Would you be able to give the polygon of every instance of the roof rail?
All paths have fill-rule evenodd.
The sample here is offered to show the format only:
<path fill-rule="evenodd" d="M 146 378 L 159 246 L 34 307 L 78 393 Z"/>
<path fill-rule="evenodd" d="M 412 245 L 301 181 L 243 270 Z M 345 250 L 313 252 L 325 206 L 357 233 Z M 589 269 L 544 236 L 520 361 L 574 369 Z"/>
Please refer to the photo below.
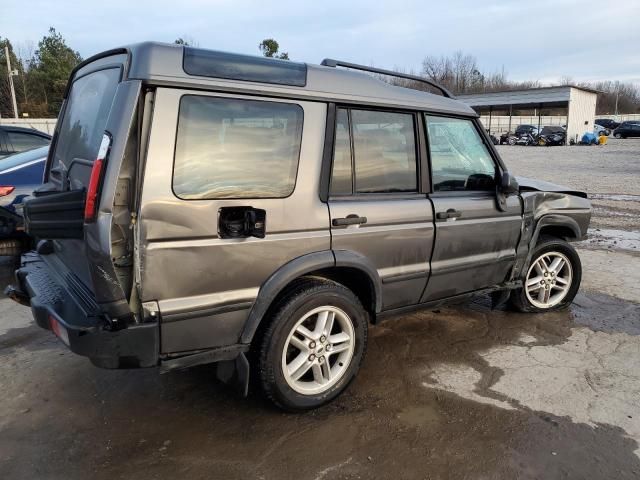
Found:
<path fill-rule="evenodd" d="M 448 98 L 455 98 L 449 90 L 435 82 L 425 78 L 417 76 L 394 71 L 366 66 L 327 58 L 322 61 L 321 65 L 329 67 L 342 67 L 390 76 L 412 80 L 424 83 L 440 91 L 442 95 Z"/>

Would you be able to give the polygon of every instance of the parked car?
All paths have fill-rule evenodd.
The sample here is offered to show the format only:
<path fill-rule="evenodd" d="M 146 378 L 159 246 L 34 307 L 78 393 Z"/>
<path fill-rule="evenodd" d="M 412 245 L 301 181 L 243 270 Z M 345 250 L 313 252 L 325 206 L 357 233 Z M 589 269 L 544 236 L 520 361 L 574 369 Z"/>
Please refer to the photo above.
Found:
<path fill-rule="evenodd" d="M 166 44 L 144 43 L 106 52 L 84 61 L 72 73 L 44 181 L 25 206 L 25 228 L 39 240 L 37 249 L 24 255 L 9 296 L 30 306 L 37 324 L 58 336 L 71 350 L 106 368 L 159 367 L 164 371 L 216 362 L 218 376 L 247 393 L 250 370 L 266 396 L 282 409 L 299 410 L 315 408 L 336 398 L 356 376 L 366 350 L 368 323 L 414 309 L 427 308 L 480 293 L 491 294 L 494 306 L 510 301 L 513 308 L 528 312 L 547 312 L 569 306 L 578 290 L 582 271 L 579 257 L 569 242 L 585 238 L 592 211 L 585 192 L 512 175 L 485 133 L 476 113 L 442 87 L 419 77 L 329 59 L 315 65 Z M 357 70 L 425 82 L 443 95 L 392 86 Z"/>
<path fill-rule="evenodd" d="M 608 128 L 602 126 L 594 123 L 594 127 L 593 132 L 596 136 L 601 136 L 599 135 L 604 134 L 605 136 L 609 136 L 611 132 Z"/>
<path fill-rule="evenodd" d="M 614 137 L 617 138 L 640 137 L 640 122 L 636 121 L 625 121 L 620 124 L 613 132 Z"/>
<path fill-rule="evenodd" d="M 51 136 L 43 132 L 34 129 L 19 127 L 8 125 L 0 125 L 0 159 L 14 154 L 40 147 L 49 145 L 51 140 Z"/>
<path fill-rule="evenodd" d="M 0 159 L 0 255 L 13 255 L 18 253 L 23 244 L 26 237 L 23 231 L 22 213 L 24 201 L 31 196 L 32 192 L 42 184 L 43 175 L 47 154 L 49 147 L 45 146 Z"/>
<path fill-rule="evenodd" d="M 612 131 L 620 125 L 621 124 L 611 119 L 595 119 L 594 123 L 601 126 L 606 128 Z"/>
<path fill-rule="evenodd" d="M 525 134 L 530 134 L 534 136 L 538 135 L 540 129 L 536 126 L 523 124 L 518 126 L 515 131 L 515 135 L 517 136 L 521 136 Z"/>
<path fill-rule="evenodd" d="M 560 126 L 546 126 L 542 128 L 541 133 L 537 137 L 537 144 L 541 146 L 549 146 L 566 145 L 566 129 Z"/>

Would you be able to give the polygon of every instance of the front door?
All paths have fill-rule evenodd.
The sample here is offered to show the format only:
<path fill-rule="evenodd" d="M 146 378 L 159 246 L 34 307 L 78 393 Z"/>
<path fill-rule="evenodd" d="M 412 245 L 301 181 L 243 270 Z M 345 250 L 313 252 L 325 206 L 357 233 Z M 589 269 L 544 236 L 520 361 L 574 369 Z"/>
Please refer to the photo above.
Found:
<path fill-rule="evenodd" d="M 473 120 L 425 115 L 432 171 L 432 192 L 430 196 L 434 206 L 436 238 L 431 264 L 431 278 L 422 298 L 423 302 L 452 296 L 484 288 L 504 282 L 508 275 L 514 259 L 522 225 L 522 210 L 520 196 L 507 197 L 505 212 L 499 209 L 496 199 L 496 177 L 497 165 L 483 141 Z"/>
<path fill-rule="evenodd" d="M 331 222 L 332 248 L 335 252 L 346 251 L 358 254 L 378 273 L 382 283 L 382 308 L 387 309 L 418 303 L 429 274 L 429 263 L 433 242 L 433 216 L 430 202 L 420 187 L 417 115 L 412 113 L 339 108 L 336 117 L 335 146 L 329 202 Z"/>

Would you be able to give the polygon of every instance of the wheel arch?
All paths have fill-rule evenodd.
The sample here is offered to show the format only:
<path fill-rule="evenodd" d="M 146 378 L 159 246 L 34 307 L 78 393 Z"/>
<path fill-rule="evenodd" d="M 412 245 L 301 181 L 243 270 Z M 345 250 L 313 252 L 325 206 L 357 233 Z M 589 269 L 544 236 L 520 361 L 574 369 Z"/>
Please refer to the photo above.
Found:
<path fill-rule="evenodd" d="M 569 216 L 560 214 L 548 214 L 539 219 L 537 223 L 535 232 L 533 236 L 533 246 L 537 242 L 538 238 L 542 235 L 554 236 L 569 241 L 575 241 L 580 239 L 584 236 L 577 221 Z"/>
<path fill-rule="evenodd" d="M 350 251 L 337 250 L 335 251 L 328 250 L 307 254 L 296 258 L 284 265 L 271 275 L 261 286 L 255 302 L 251 309 L 239 341 L 244 344 L 251 343 L 263 320 L 270 310 L 287 291 L 288 287 L 298 280 L 303 277 L 310 277 L 323 278 L 340 283 L 354 292 L 369 312 L 373 315 L 381 310 L 382 303 L 381 294 L 381 282 L 376 269 L 366 257 Z"/>

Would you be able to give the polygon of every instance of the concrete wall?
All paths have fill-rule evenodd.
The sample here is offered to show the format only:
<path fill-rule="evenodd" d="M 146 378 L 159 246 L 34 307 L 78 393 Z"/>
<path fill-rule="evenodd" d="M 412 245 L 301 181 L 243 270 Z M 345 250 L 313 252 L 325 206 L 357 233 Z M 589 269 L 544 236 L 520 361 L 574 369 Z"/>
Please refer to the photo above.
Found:
<path fill-rule="evenodd" d="M 597 96 L 595 94 L 572 88 L 569 104 L 569 111 L 567 121 L 567 139 L 578 141 L 585 132 L 593 132 L 595 116 Z"/>
<path fill-rule="evenodd" d="M 32 128 L 52 135 L 54 131 L 57 119 L 27 119 L 23 118 L 19 119 L 9 118 L 0 118 L 0 125 L 12 125 L 27 128 Z"/>

